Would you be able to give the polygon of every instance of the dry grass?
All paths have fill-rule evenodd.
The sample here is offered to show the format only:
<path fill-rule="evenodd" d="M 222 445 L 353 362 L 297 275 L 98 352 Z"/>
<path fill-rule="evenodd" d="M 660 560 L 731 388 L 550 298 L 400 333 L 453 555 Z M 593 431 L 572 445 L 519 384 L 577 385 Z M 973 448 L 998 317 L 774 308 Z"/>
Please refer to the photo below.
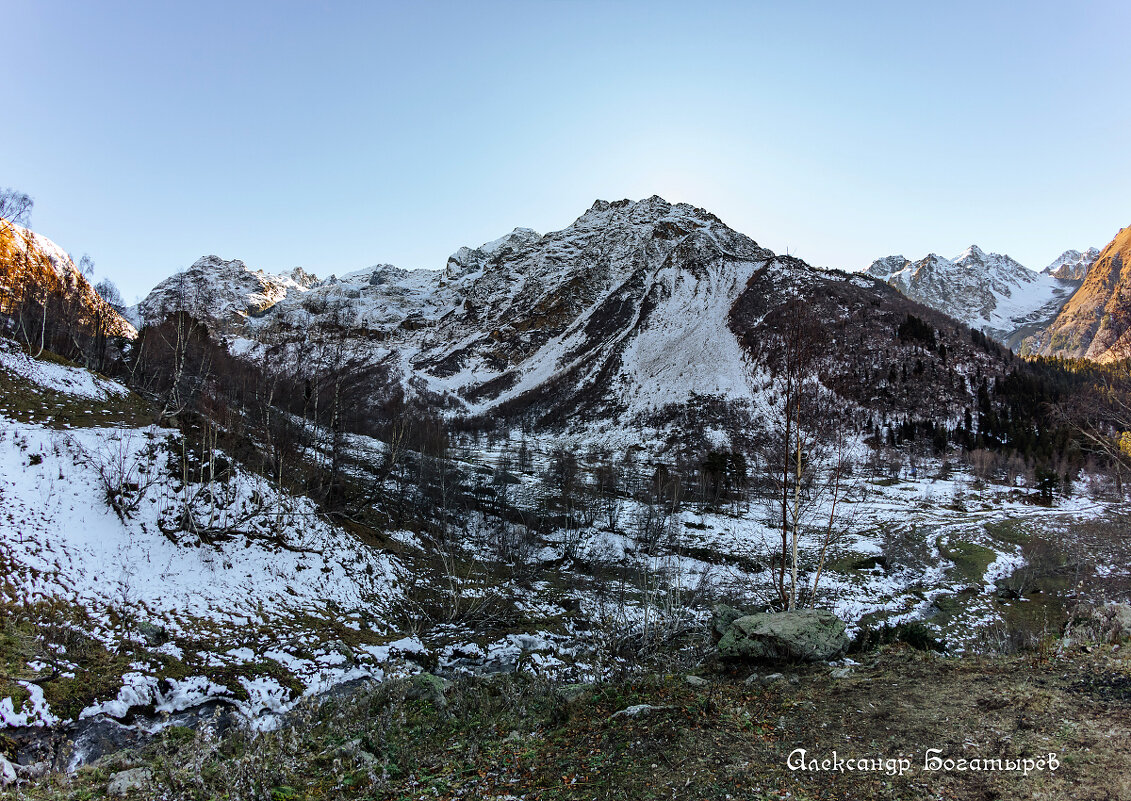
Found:
<path fill-rule="evenodd" d="M 154 786 L 138 797 L 178 799 L 299 799 L 344 798 L 398 799 L 517 798 L 545 801 L 568 799 L 938 799 L 1131 798 L 1126 752 L 1131 743 L 1131 661 L 1105 645 L 1067 654 L 1028 653 L 1014 657 L 947 659 L 896 646 L 874 654 L 846 678 L 833 678 L 827 666 L 807 668 L 773 684 L 746 683 L 742 672 L 708 671 L 706 686 L 692 686 L 680 675 L 646 675 L 597 686 L 563 687 L 527 675 L 457 680 L 440 696 L 413 682 L 387 682 L 298 713 L 284 730 L 256 737 L 234 731 L 222 738 L 172 729 L 141 751 L 120 754 L 68 778 L 57 775 L 20 793 L 27 799 L 74 799 L 100 796 L 112 772 L 143 763 L 153 768 Z M 945 756 L 1016 759 L 1055 753 L 1061 766 L 1055 773 L 923 772 L 923 759 L 927 748 L 940 748 Z M 902 776 L 878 772 L 814 773 L 790 771 L 786 757 L 797 747 L 823 757 L 836 750 L 841 757 L 909 757 L 913 768 Z M 634 717 L 612 715 L 638 703 L 656 708 Z"/>

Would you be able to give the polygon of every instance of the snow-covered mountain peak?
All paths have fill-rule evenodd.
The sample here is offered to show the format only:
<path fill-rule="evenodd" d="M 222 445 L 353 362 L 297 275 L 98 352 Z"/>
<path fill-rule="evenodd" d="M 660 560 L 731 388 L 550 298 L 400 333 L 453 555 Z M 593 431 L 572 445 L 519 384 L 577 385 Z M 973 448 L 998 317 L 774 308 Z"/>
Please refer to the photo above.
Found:
<path fill-rule="evenodd" d="M 199 258 L 188 269 L 161 281 L 137 307 L 136 316 L 142 324 L 158 323 L 175 312 L 186 311 L 200 319 L 209 320 L 225 328 L 235 325 L 248 316 L 262 314 L 291 293 L 305 293 L 318 284 L 316 277 L 297 267 L 287 275 L 273 275 L 260 270 L 254 270 L 238 259 L 226 260 L 214 254 Z"/>
<path fill-rule="evenodd" d="M 449 257 L 443 271 L 443 279 L 464 283 L 477 280 L 482 274 L 502 265 L 519 273 L 526 273 L 538 265 L 560 271 L 562 264 L 588 248 L 597 248 L 603 251 L 627 251 L 655 240 L 673 243 L 699 231 L 711 231 L 712 245 L 724 252 L 757 259 L 768 257 L 754 242 L 727 227 L 714 214 L 689 204 L 672 204 L 657 195 L 641 200 L 596 200 L 591 207 L 566 228 L 543 235 L 529 228 L 516 228 L 509 234 L 476 247 L 462 247 Z"/>
<path fill-rule="evenodd" d="M 511 233 L 480 246 L 479 250 L 488 254 L 492 254 L 505 248 L 519 245 L 528 244 L 541 238 L 540 234 L 532 229 L 523 227 L 516 227 Z"/>
<path fill-rule="evenodd" d="M 498 261 L 507 255 L 532 245 L 541 239 L 541 234 L 529 228 L 517 227 L 509 234 L 481 245 L 477 248 L 461 247 L 449 257 L 445 269 L 445 277 L 450 278 L 457 278 L 482 269 L 493 261 Z"/>
<path fill-rule="evenodd" d="M 961 254 L 950 261 L 954 264 L 974 272 L 985 274 L 990 281 L 1018 282 L 1031 283 L 1036 277 L 1036 273 L 1030 270 L 1006 255 L 995 253 L 986 253 L 975 245 L 971 245 Z"/>
<path fill-rule="evenodd" d="M 1082 253 L 1078 250 L 1073 249 L 1067 250 L 1045 268 L 1041 272 L 1063 280 L 1084 281 L 1090 268 L 1098 258 L 1101 251 L 1093 247 Z"/>
<path fill-rule="evenodd" d="M 214 273 L 218 276 L 224 276 L 238 278 L 242 272 L 250 270 L 243 261 L 238 259 L 226 260 L 214 254 L 199 258 L 189 267 L 189 271 L 202 272 L 209 271 Z"/>
<path fill-rule="evenodd" d="M 671 222 L 683 221 L 696 227 L 703 227 L 711 225 L 721 225 L 721 220 L 713 214 L 705 210 L 686 203 L 672 204 L 656 194 L 648 198 L 637 201 L 626 199 L 614 201 L 596 200 L 593 205 L 570 226 L 569 228 L 641 226 L 651 226 L 665 220 Z"/>
<path fill-rule="evenodd" d="M 1007 344 L 1014 345 L 1038 327 L 1052 320 L 1075 288 L 1075 284 L 1061 280 L 1056 276 L 1038 273 L 1025 267 L 1007 255 L 984 251 L 976 245 L 972 245 L 952 260 L 932 253 L 913 263 L 899 255 L 876 260 L 867 270 L 867 274 L 891 284 L 908 296 L 978 329 L 983 329 Z"/>

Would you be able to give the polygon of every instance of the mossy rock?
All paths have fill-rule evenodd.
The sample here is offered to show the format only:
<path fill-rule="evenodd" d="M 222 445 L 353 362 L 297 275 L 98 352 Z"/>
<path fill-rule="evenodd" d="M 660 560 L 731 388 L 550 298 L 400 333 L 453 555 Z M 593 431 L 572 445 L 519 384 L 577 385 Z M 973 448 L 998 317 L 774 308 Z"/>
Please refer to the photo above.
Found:
<path fill-rule="evenodd" d="M 408 686 L 405 697 L 410 700 L 428 700 L 438 707 L 446 704 L 445 690 L 449 684 L 443 678 L 427 672 L 411 676 L 408 680 Z"/>
<path fill-rule="evenodd" d="M 145 621 L 140 621 L 137 625 L 138 632 L 150 646 L 159 646 L 167 642 L 171 639 L 169 634 L 166 629 L 162 626 Z"/>
<path fill-rule="evenodd" d="M 830 612 L 823 610 L 804 610 L 798 611 L 750 615 L 736 619 L 719 642 L 719 654 L 726 659 L 755 663 L 810 662 L 826 661 L 842 655 L 849 645 L 845 623 Z"/>
<path fill-rule="evenodd" d="M 592 691 L 595 685 L 590 683 L 573 683 L 564 685 L 558 688 L 558 694 L 563 697 L 566 701 L 572 702 L 584 696 L 588 693 Z"/>
<path fill-rule="evenodd" d="M 734 622 L 740 618 L 748 615 L 748 613 L 726 604 L 720 603 L 712 607 L 712 630 L 717 637 L 723 637 Z"/>

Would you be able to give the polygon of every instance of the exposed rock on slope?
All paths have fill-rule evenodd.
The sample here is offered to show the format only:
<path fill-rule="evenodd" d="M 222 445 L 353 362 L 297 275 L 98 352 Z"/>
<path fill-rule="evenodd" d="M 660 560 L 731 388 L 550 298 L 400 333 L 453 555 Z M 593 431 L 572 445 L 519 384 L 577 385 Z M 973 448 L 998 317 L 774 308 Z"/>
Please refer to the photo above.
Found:
<path fill-rule="evenodd" d="M 1026 341 L 1023 352 L 1107 361 L 1131 356 L 1131 243 L 1131 226 L 1121 230 L 1099 255 L 1088 270 L 1085 280 L 1046 331 Z"/>
<path fill-rule="evenodd" d="M 718 646 L 720 655 L 727 659 L 763 663 L 821 662 L 830 660 L 844 653 L 850 643 L 845 632 L 845 624 L 832 613 L 825 610 L 806 609 L 798 611 L 756 614 L 737 618 L 722 636 Z"/>
<path fill-rule="evenodd" d="M 478 248 L 460 248 L 442 270 L 403 270 L 386 264 L 320 283 L 304 292 L 286 292 L 261 317 L 227 315 L 232 332 L 252 341 L 287 343 L 297 351 L 317 340 L 344 334 L 376 360 L 389 364 L 412 394 L 445 399 L 452 406 L 470 414 L 505 405 L 512 410 L 528 406 L 649 410 L 698 392 L 750 398 L 740 348 L 727 329 L 727 311 L 757 266 L 774 255 L 703 210 L 653 197 L 636 203 L 599 201 L 566 229 L 543 236 L 524 228 Z M 216 281 L 217 264 L 169 278 L 142 305 L 142 310 L 171 307 L 165 299 L 183 288 L 188 296 L 182 306 L 217 319 L 218 303 L 205 301 L 193 287 L 234 287 L 234 279 Z M 222 296 L 242 300 L 247 294 L 242 284 Z"/>
<path fill-rule="evenodd" d="M 891 256 L 876 261 L 866 270 L 867 274 L 889 283 L 908 296 L 988 334 L 1011 347 L 1051 321 L 1079 284 L 1068 276 L 1072 268 L 1054 276 L 1051 267 L 1042 274 L 1031 271 L 1007 256 L 983 252 L 976 246 L 972 246 L 957 257 L 949 259 L 932 254 L 913 262 L 901 256 Z M 1076 251 L 1068 251 L 1061 259 Z M 1063 266 L 1054 261 L 1055 268 Z"/>

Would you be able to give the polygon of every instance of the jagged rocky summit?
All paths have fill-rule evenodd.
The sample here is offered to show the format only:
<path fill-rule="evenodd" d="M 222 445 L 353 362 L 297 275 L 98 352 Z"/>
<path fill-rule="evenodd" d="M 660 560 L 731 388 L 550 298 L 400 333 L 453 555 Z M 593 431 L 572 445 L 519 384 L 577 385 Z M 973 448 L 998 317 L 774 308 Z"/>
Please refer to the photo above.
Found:
<path fill-rule="evenodd" d="M 873 262 L 866 273 L 890 284 L 909 297 L 986 333 L 1010 347 L 1016 348 L 1024 338 L 1041 330 L 1050 323 L 1079 286 L 1089 264 L 1088 255 L 1068 250 L 1041 273 L 1030 270 L 1006 255 L 987 253 L 972 245 L 952 260 L 933 253 L 914 262 L 901 256 L 890 256 Z"/>

